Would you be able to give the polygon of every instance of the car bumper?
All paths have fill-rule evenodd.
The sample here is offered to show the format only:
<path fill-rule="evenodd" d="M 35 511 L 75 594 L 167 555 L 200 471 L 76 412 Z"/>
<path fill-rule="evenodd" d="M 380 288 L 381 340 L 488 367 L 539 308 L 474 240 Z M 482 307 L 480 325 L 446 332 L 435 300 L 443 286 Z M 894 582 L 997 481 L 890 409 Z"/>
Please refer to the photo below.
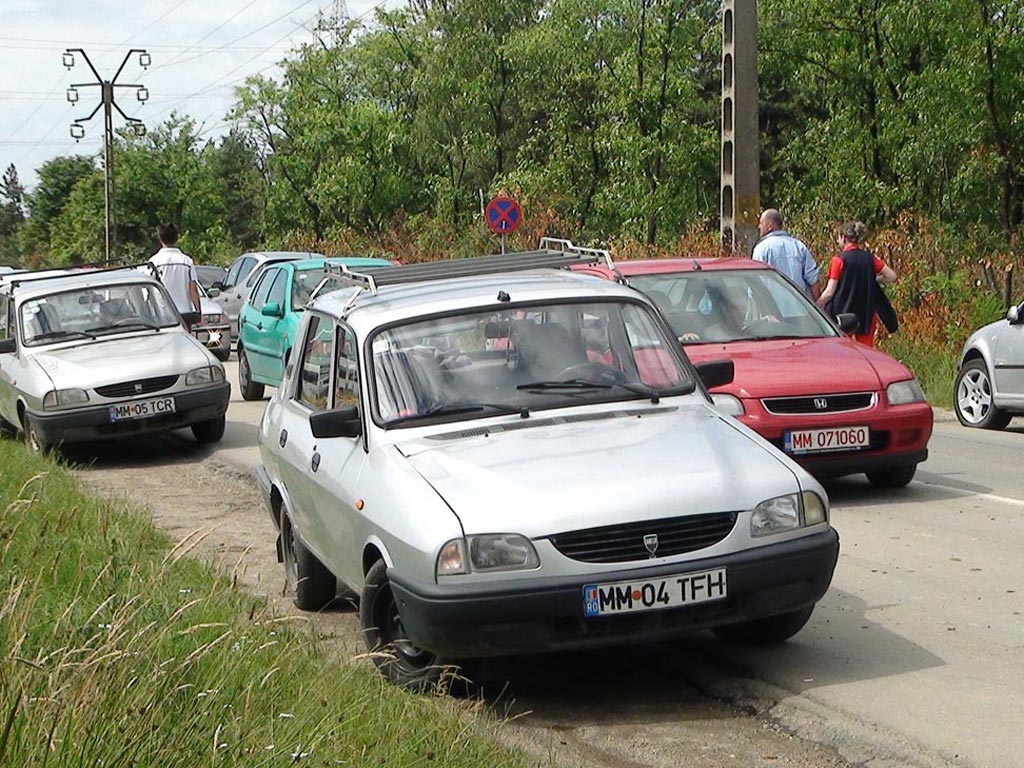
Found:
<path fill-rule="evenodd" d="M 596 576 L 601 584 L 643 580 L 726 568 L 727 598 L 672 609 L 643 611 L 591 618 L 584 618 L 583 587 L 596 578 L 521 579 L 510 583 L 468 585 L 457 589 L 408 583 L 390 568 L 389 578 L 405 631 L 417 646 L 451 658 L 468 658 L 586 648 L 661 640 L 687 634 L 699 629 L 746 621 L 796 610 L 817 602 L 829 587 L 839 550 L 838 534 L 832 528 L 822 533 L 725 556 L 671 565 L 625 569 Z"/>
<path fill-rule="evenodd" d="M 175 412 L 151 417 L 111 422 L 109 414 L 109 405 L 98 406 L 66 412 L 44 413 L 28 412 L 41 438 L 48 443 L 72 443 L 108 439 L 134 435 L 170 431 L 224 416 L 230 399 L 230 383 L 224 382 L 216 386 L 169 393 L 175 400 Z"/>
<path fill-rule="evenodd" d="M 933 415 L 931 407 L 925 403 L 883 408 L 878 406 L 862 411 L 803 416 L 798 415 L 782 416 L 768 413 L 761 408 L 759 401 L 743 400 L 746 414 L 739 419 L 817 477 L 833 477 L 858 473 L 892 469 L 915 465 L 925 460 L 928 456 L 927 447 L 933 428 Z M 784 450 L 786 432 L 793 430 L 839 428 L 852 426 L 867 426 L 870 431 L 870 445 L 864 449 L 817 453 L 791 453 Z"/>
<path fill-rule="evenodd" d="M 215 327 L 201 326 L 192 327 L 192 333 L 207 349 L 214 350 L 219 350 L 229 354 L 231 347 L 231 330 L 229 325 Z"/>

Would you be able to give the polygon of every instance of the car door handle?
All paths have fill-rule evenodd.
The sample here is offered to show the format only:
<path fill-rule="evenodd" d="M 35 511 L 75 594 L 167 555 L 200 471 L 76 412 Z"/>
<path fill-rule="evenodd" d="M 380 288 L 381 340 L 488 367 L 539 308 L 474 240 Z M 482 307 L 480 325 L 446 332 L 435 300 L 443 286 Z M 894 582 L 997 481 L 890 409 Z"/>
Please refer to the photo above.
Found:
<path fill-rule="evenodd" d="M 263 330 L 263 326 L 262 322 L 261 322 L 256 325 L 257 330 Z"/>
<path fill-rule="evenodd" d="M 279 444 L 283 449 L 286 445 L 288 438 L 288 432 L 286 429 L 282 429 L 279 438 Z"/>
<path fill-rule="evenodd" d="M 314 452 L 311 461 L 311 468 L 314 473 L 317 472 L 320 464 L 321 458 L 320 454 L 318 452 Z"/>

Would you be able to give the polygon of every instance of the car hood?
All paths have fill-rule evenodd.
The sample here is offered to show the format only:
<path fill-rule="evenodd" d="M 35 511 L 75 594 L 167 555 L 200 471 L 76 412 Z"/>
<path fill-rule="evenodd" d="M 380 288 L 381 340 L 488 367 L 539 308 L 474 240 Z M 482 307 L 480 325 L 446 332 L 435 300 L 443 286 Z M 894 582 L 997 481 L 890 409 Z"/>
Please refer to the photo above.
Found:
<path fill-rule="evenodd" d="M 691 345 L 684 346 L 687 355 L 695 364 L 717 359 L 731 359 L 735 366 L 735 376 L 731 384 L 716 388 L 715 392 L 729 393 L 739 397 L 756 398 L 866 391 L 876 391 L 895 381 L 907 379 L 912 375 L 906 367 L 883 353 L 847 338 L 813 338 L 805 339 L 753 341 Z"/>
<path fill-rule="evenodd" d="M 56 388 L 93 388 L 108 384 L 173 374 L 184 374 L 195 368 L 218 363 L 205 351 L 200 343 L 182 331 L 173 330 L 105 339 L 101 338 L 93 342 L 36 353 L 32 358 L 47 374 Z"/>
<path fill-rule="evenodd" d="M 586 415 L 589 421 L 570 421 L 538 415 L 532 421 L 511 421 L 396 445 L 418 472 L 427 480 L 459 517 L 466 533 L 515 532 L 531 537 L 617 523 L 704 513 L 750 509 L 765 499 L 800 490 L 793 465 L 741 425 L 714 412 L 708 405 L 649 408 L 638 418 L 635 410 Z M 512 425 L 513 431 L 496 431 Z"/>

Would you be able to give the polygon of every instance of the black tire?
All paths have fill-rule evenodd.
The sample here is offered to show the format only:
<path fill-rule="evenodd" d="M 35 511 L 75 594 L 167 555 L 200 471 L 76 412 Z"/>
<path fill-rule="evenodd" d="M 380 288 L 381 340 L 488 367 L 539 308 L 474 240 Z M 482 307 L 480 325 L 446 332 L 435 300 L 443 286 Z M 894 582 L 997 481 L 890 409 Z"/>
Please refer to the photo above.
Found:
<path fill-rule="evenodd" d="M 197 423 L 191 425 L 191 429 L 197 442 L 201 444 L 208 444 L 217 442 L 221 440 L 224 434 L 226 425 L 226 416 L 221 416 L 217 418 Z"/>
<path fill-rule="evenodd" d="M 967 427 L 995 430 L 1003 430 L 1009 423 L 1013 416 L 994 405 L 992 401 L 992 382 L 984 360 L 976 358 L 965 362 L 957 376 L 954 391 L 954 404 L 957 417 L 961 424 Z"/>
<path fill-rule="evenodd" d="M 307 611 L 320 611 L 334 601 L 337 589 L 337 581 L 334 575 L 306 548 L 295 534 L 286 508 L 282 506 L 281 513 L 281 527 L 282 545 L 287 591 L 297 608 Z"/>
<path fill-rule="evenodd" d="M 410 691 L 422 692 L 434 689 L 444 677 L 446 663 L 435 654 L 419 649 L 410 642 L 405 633 L 394 597 L 387 578 L 387 566 L 383 560 L 377 560 L 367 573 L 360 603 L 360 619 L 365 643 L 378 670 L 391 682 Z"/>
<path fill-rule="evenodd" d="M 221 349 L 217 349 L 211 350 L 215 357 L 221 362 L 228 362 L 230 355 L 230 349 Z"/>
<path fill-rule="evenodd" d="M 0 437 L 16 437 L 18 433 L 17 427 L 9 423 L 1 417 L 0 420 Z"/>
<path fill-rule="evenodd" d="M 740 645 L 767 645 L 780 643 L 789 639 L 802 629 L 809 619 L 814 609 L 814 604 L 801 609 L 756 620 L 713 628 L 714 633 L 722 640 L 728 643 Z"/>
<path fill-rule="evenodd" d="M 244 349 L 240 343 L 238 345 L 238 371 L 240 391 L 244 400 L 249 401 L 261 400 L 264 396 L 265 388 L 263 384 L 252 381 L 251 376 L 251 370 Z"/>
<path fill-rule="evenodd" d="M 916 473 L 917 465 L 896 467 L 883 470 L 878 470 L 866 473 L 868 479 L 872 485 L 878 488 L 891 489 L 903 488 L 911 482 Z"/>
<path fill-rule="evenodd" d="M 31 453 L 38 455 L 47 455 L 53 450 L 53 444 L 48 442 L 42 437 L 30 416 L 25 414 L 23 424 L 23 431 L 27 447 Z"/>

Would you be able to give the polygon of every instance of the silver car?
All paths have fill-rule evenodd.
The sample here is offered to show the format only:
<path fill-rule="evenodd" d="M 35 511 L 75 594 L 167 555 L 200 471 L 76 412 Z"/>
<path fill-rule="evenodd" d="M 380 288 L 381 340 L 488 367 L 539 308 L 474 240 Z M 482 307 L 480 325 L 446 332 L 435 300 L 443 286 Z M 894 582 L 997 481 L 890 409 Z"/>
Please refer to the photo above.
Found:
<path fill-rule="evenodd" d="M 226 362 L 229 358 L 231 350 L 231 344 L 230 323 L 221 306 L 208 295 L 204 287 L 199 285 L 201 313 L 199 323 L 192 326 L 190 330 L 194 336 L 222 362 Z"/>
<path fill-rule="evenodd" d="M 991 323 L 974 332 L 967 340 L 961 354 L 959 371 L 954 388 L 954 406 L 959 420 L 964 426 L 998 430 L 1006 427 L 1014 416 L 1024 414 L 1024 302 L 1008 309 L 1005 319 Z"/>
<path fill-rule="evenodd" d="M 283 261 L 322 257 L 320 254 L 308 252 L 253 252 L 244 254 L 236 258 L 229 267 L 225 278 L 219 283 L 215 282 L 211 287 L 220 292 L 213 298 L 221 307 L 229 321 L 231 339 L 236 340 L 238 336 L 238 320 L 241 309 L 266 266 Z"/>
<path fill-rule="evenodd" d="M 157 280 L 134 269 L 70 273 L 23 273 L 7 276 L 0 284 L 0 427 L 9 432 L 22 430 L 31 449 L 42 453 L 55 445 L 190 427 L 196 440 L 203 443 L 221 440 L 230 393 L 222 365 L 186 329 L 165 290 Z"/>
<path fill-rule="evenodd" d="M 394 682 L 418 691 L 435 683 L 447 661 L 658 640 L 709 627 L 729 640 L 758 643 L 781 641 L 798 632 L 829 585 L 838 554 L 838 534 L 830 527 L 826 492 L 807 472 L 739 422 L 716 411 L 696 371 L 649 300 L 626 286 L 576 273 L 525 267 L 566 263 L 539 251 L 510 268 L 501 256 L 400 267 L 353 280 L 358 286 L 323 295 L 306 311 L 284 380 L 267 407 L 259 432 L 263 466 L 256 472 L 279 536 L 276 548 L 297 606 L 316 611 L 335 599 L 337 582 L 358 594 L 365 640 L 380 670 Z M 712 387 L 731 378 L 731 362 L 706 363 L 701 374 Z"/>

